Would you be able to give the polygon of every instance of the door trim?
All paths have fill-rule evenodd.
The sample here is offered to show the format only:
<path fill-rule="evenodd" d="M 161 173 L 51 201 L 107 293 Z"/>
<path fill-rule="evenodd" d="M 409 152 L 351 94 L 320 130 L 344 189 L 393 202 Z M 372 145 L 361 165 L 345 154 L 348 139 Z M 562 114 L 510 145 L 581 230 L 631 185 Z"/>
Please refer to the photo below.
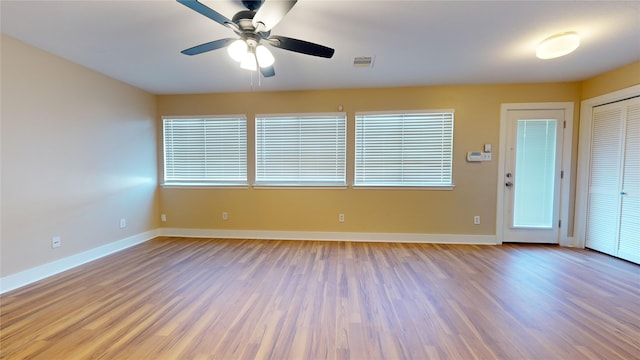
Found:
<path fill-rule="evenodd" d="M 633 97 L 640 96 L 640 85 L 635 85 L 630 87 L 599 96 L 582 101 L 580 111 L 580 123 L 578 149 L 577 171 L 576 192 L 574 223 L 574 235 L 575 247 L 584 248 L 586 244 L 587 209 L 589 185 L 589 178 L 591 147 L 591 141 L 593 121 L 593 107 L 613 102 L 621 101 Z"/>
<path fill-rule="evenodd" d="M 501 103 L 500 130 L 498 161 L 496 231 L 496 238 L 497 244 L 502 244 L 504 237 L 504 184 L 506 153 L 505 145 L 507 141 L 507 135 L 508 111 L 513 110 L 564 110 L 564 120 L 566 123 L 563 133 L 563 144 L 560 168 L 564 175 L 561 181 L 560 190 L 560 208 L 559 210 L 560 220 L 563 225 L 560 227 L 558 243 L 562 246 L 575 246 L 568 236 L 568 232 L 570 200 L 571 168 L 571 155 L 572 145 L 574 102 L 548 102 L 546 103 Z"/>

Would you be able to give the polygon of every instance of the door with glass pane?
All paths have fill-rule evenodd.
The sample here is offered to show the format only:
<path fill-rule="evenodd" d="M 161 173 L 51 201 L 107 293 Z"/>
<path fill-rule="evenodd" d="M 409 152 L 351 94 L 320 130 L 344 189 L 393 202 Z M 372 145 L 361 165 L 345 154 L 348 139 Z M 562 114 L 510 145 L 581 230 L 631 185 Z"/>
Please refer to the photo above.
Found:
<path fill-rule="evenodd" d="M 550 243 L 559 243 L 559 220 L 561 168 L 564 110 L 508 110 L 508 117 L 504 186 L 505 191 L 503 242 Z"/>

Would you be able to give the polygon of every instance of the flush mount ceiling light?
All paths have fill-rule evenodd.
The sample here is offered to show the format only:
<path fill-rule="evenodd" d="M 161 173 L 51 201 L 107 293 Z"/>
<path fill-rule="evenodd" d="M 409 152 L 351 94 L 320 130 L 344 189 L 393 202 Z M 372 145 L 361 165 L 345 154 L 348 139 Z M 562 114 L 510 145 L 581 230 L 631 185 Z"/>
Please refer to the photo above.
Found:
<path fill-rule="evenodd" d="M 572 52 L 578 48 L 580 44 L 580 39 L 577 33 L 573 32 L 567 32 L 554 35 L 542 41 L 538 46 L 536 52 L 536 56 L 541 59 L 552 59 L 566 55 Z"/>

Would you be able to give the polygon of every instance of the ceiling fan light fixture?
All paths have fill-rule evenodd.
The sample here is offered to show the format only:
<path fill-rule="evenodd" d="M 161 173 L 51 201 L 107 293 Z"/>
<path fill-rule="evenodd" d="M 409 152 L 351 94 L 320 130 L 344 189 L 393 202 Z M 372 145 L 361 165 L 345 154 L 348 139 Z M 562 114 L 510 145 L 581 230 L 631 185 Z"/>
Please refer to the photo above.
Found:
<path fill-rule="evenodd" d="M 576 32 L 566 32 L 564 33 L 556 34 L 542 41 L 538 46 L 536 50 L 536 56 L 541 59 L 552 59 L 566 55 L 572 52 L 578 48 L 580 44 L 580 38 Z"/>
<path fill-rule="evenodd" d="M 257 71 L 257 63 L 255 54 L 251 51 L 247 51 L 242 59 L 240 66 L 241 68 L 252 71 Z"/>
<path fill-rule="evenodd" d="M 275 60 L 270 50 L 260 45 L 261 40 L 274 47 L 307 55 L 325 58 L 331 58 L 334 54 L 335 50 L 331 48 L 311 42 L 283 36 L 271 35 L 271 30 L 291 9 L 297 2 L 297 0 L 243 0 L 242 4 L 248 10 L 242 10 L 238 12 L 230 19 L 201 2 L 203 0 L 176 0 L 181 4 L 227 28 L 231 29 L 239 38 L 225 38 L 201 44 L 181 51 L 182 54 L 192 56 L 226 47 L 230 57 L 240 63 L 241 68 L 257 72 L 259 64 L 261 75 L 266 78 L 276 75 L 273 66 Z"/>
<path fill-rule="evenodd" d="M 233 42 L 228 46 L 227 50 L 230 57 L 237 62 L 242 62 L 248 52 L 248 46 L 246 42 L 242 39 L 238 39 Z"/>
<path fill-rule="evenodd" d="M 268 48 L 263 45 L 258 45 L 256 48 L 256 56 L 258 64 L 261 68 L 269 67 L 269 66 L 273 65 L 274 61 L 275 61 L 274 57 Z"/>

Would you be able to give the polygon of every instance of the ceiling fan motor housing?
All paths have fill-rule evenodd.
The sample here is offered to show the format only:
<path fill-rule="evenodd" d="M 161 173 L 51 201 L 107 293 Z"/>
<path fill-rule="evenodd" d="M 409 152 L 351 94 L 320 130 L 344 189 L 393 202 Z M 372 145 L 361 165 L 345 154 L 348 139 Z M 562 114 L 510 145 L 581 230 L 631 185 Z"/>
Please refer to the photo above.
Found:
<path fill-rule="evenodd" d="M 236 24 L 243 31 L 251 31 L 256 30 L 252 23 L 252 20 L 256 13 L 255 11 L 248 10 L 244 10 L 235 14 L 232 19 L 232 22 Z"/>
<path fill-rule="evenodd" d="M 257 44 L 261 39 L 265 39 L 269 37 L 270 31 L 263 32 L 257 31 L 258 29 L 253 25 L 252 20 L 256 13 L 255 11 L 245 10 L 237 13 L 233 16 L 232 21 L 238 27 L 239 31 L 239 35 L 244 39 L 248 41 L 255 41 Z"/>

